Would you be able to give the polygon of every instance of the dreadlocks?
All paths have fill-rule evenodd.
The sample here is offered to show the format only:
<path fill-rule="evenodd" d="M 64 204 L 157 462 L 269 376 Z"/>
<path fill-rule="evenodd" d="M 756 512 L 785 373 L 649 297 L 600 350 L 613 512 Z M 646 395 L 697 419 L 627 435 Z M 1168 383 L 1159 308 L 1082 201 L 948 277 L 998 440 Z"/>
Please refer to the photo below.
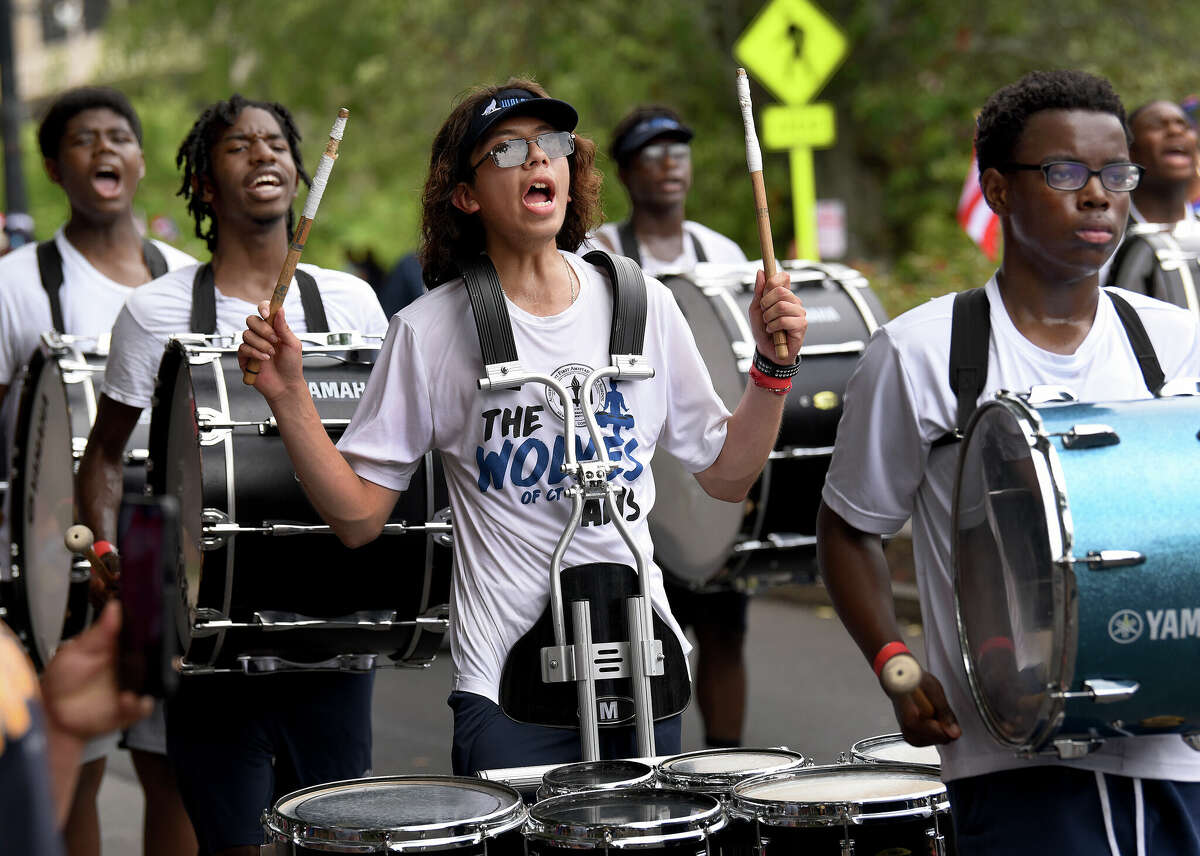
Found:
<path fill-rule="evenodd" d="M 177 194 L 187 200 L 187 207 L 195 221 L 195 235 L 205 241 L 210 251 L 214 249 L 217 239 L 217 224 L 210 205 L 201 198 L 200 190 L 212 171 L 212 149 L 224 130 L 234 125 L 242 111 L 249 107 L 263 109 L 274 116 L 287 140 L 298 175 L 305 185 L 310 185 L 311 181 L 303 166 L 299 146 L 300 136 L 292 116 L 286 107 L 276 102 L 251 101 L 236 93 L 225 101 L 219 101 L 206 108 L 194 124 L 178 150 L 175 164 L 183 169 L 182 184 Z M 294 215 L 289 207 L 287 225 L 289 241 L 293 235 Z M 210 222 L 206 231 L 203 226 L 206 218 Z"/>

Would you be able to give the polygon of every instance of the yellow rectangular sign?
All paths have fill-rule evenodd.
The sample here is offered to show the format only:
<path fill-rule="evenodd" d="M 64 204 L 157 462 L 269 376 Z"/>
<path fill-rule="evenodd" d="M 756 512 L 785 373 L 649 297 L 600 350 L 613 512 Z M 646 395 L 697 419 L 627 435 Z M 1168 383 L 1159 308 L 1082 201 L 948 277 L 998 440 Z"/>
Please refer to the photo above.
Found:
<path fill-rule="evenodd" d="M 797 147 L 822 148 L 832 146 L 836 138 L 835 112 L 831 103 L 818 103 L 800 106 L 767 106 L 762 112 L 762 142 L 768 150 L 784 150 Z"/>

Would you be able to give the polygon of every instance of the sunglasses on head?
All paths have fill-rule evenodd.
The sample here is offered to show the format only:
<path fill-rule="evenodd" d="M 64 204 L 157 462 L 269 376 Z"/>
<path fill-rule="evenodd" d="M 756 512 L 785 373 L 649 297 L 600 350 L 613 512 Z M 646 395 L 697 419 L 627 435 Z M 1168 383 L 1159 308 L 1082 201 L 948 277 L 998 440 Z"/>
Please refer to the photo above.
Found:
<path fill-rule="evenodd" d="M 518 166 L 526 161 L 529 151 L 529 145 L 532 141 L 550 159 L 568 156 L 574 152 L 575 135 L 569 131 L 545 133 L 532 138 L 517 138 L 503 141 L 495 145 L 477 162 L 472 167 L 472 171 L 476 170 L 490 157 L 498 168 L 509 168 Z"/>

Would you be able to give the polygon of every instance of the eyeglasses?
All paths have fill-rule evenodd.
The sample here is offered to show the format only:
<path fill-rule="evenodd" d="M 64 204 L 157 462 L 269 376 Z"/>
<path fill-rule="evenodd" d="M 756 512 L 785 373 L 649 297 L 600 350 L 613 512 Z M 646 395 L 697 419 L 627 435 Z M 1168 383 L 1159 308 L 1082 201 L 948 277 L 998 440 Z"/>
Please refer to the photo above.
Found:
<path fill-rule="evenodd" d="M 1084 187 L 1092 177 L 1098 175 L 1103 187 L 1112 192 L 1129 192 L 1137 188 L 1144 170 L 1141 166 L 1131 163 L 1115 163 L 1107 165 L 1098 170 L 1093 170 L 1083 163 L 1072 161 L 1055 161 L 1038 165 L 1014 163 L 1007 164 L 1004 169 L 1013 170 L 1038 170 L 1043 172 L 1046 184 L 1053 189 L 1065 191 L 1075 191 Z"/>
<path fill-rule="evenodd" d="M 639 158 L 649 163 L 657 163 L 669 156 L 673 161 L 685 161 L 690 159 L 690 147 L 689 143 L 676 142 L 674 143 L 656 143 L 645 146 L 637 152 Z"/>
<path fill-rule="evenodd" d="M 472 166 L 472 171 L 476 170 L 490 157 L 498 168 L 511 168 L 524 163 L 528 155 L 530 142 L 535 142 L 540 150 L 550 159 L 565 157 L 573 153 L 575 148 L 575 136 L 571 131 L 545 133 L 535 137 L 510 139 L 497 144 Z"/>

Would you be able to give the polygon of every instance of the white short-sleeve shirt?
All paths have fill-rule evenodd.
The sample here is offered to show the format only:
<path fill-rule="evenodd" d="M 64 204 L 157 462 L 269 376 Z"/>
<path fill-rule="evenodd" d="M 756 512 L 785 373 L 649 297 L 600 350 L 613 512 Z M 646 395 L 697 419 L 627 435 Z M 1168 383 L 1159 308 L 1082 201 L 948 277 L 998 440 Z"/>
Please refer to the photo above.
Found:
<path fill-rule="evenodd" d="M 692 270 L 699 263 L 692 238 L 699 242 L 708 263 L 727 264 L 739 264 L 747 261 L 745 254 L 735 242 L 712 229 L 694 221 L 686 220 L 683 225 L 685 235 L 681 254 L 675 259 L 659 259 L 649 254 L 646 247 L 640 245 L 641 266 L 646 274 L 653 277 L 668 273 L 679 273 Z M 620 237 L 618 232 L 620 223 L 610 222 L 599 227 L 595 234 L 604 237 L 618 253 L 622 252 Z"/>

